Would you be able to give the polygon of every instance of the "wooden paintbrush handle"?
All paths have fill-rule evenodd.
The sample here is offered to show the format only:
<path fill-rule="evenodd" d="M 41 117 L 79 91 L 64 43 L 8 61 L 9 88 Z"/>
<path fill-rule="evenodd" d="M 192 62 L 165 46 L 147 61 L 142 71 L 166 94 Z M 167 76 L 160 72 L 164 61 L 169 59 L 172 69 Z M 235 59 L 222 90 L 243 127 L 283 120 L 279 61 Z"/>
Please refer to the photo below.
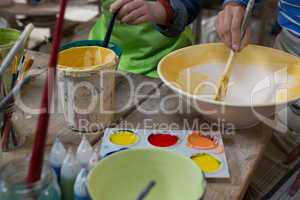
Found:
<path fill-rule="evenodd" d="M 247 28 L 248 25 L 250 20 L 251 15 L 255 2 L 255 0 L 249 0 L 246 8 L 245 14 L 243 18 L 241 29 L 241 41 L 242 41 L 245 35 Z"/>

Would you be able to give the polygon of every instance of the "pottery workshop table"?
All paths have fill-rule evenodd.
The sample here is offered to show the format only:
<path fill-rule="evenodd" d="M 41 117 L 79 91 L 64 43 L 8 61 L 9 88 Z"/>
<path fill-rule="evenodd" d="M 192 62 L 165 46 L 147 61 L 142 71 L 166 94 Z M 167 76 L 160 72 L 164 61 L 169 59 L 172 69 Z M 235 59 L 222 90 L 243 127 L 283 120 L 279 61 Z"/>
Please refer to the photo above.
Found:
<path fill-rule="evenodd" d="M 242 199 L 257 164 L 271 136 L 271 130 L 263 125 L 259 125 L 255 127 L 247 130 L 239 131 L 234 135 L 228 135 L 223 138 L 231 176 L 229 179 L 209 179 L 204 200 L 227 200 Z M 195 120 L 203 121 L 199 115 L 191 115 L 187 116 L 176 113 L 166 114 L 159 109 L 163 99 L 167 109 L 175 108 L 178 104 L 178 97 L 164 99 L 168 95 L 174 95 L 159 79 L 152 79 L 139 75 L 129 75 L 133 80 L 133 85 L 135 88 L 146 81 L 151 84 L 140 87 L 137 91 L 139 97 L 134 104 L 130 104 L 125 110 L 116 114 L 114 126 L 119 126 L 127 123 L 139 128 L 147 128 L 150 124 L 152 128 L 158 128 L 160 124 L 165 124 L 170 125 L 175 128 L 174 124 L 180 126 L 176 128 L 182 128 L 184 123 L 191 122 Z M 48 55 L 35 52 L 30 52 L 34 59 L 34 65 L 32 73 L 34 77 L 28 85 L 23 89 L 22 96 L 25 104 L 31 108 L 38 108 L 40 101 L 40 97 L 43 83 L 45 76 L 45 67 L 48 61 Z M 25 112 L 17 111 L 14 117 L 16 121 L 15 123 L 16 129 L 27 135 L 26 142 L 23 146 L 13 152 L 5 153 L 1 156 L 1 164 L 15 158 L 20 158 L 29 155 L 31 150 L 32 134 L 35 128 L 36 120 L 37 115 L 29 114 Z M 80 140 L 80 134 L 71 130 L 64 124 L 64 120 L 62 114 L 52 114 L 49 129 L 47 145 L 48 152 L 55 136 L 59 135 L 65 145 L 76 147 Z M 125 78 L 117 77 L 116 92 L 116 106 L 121 107 L 126 104 L 129 97 L 129 85 Z M 88 138 L 92 141 L 100 137 L 101 132 L 88 134 Z M 142 109 L 154 112 L 151 114 L 143 114 Z M 153 88 L 158 85 L 158 90 Z"/>
<path fill-rule="evenodd" d="M 59 4 L 52 2 L 46 2 L 41 4 L 36 5 L 32 5 L 21 3 L 14 3 L 10 5 L 6 6 L 0 6 L 0 16 L 5 18 L 9 23 L 11 27 L 15 28 L 20 29 L 16 17 L 23 24 L 34 23 L 35 27 L 44 28 L 50 28 L 50 33 L 54 32 L 56 17 L 58 13 L 59 9 Z M 76 28 L 82 29 L 86 26 L 89 26 L 88 23 L 96 20 L 97 16 L 92 17 L 88 20 L 82 21 L 82 19 L 78 20 L 78 16 L 75 20 L 73 15 L 82 15 L 83 10 L 88 10 L 94 6 L 97 11 L 99 4 L 99 0 L 88 0 L 86 1 L 78 1 L 72 2 L 71 0 L 68 4 L 68 8 L 66 12 L 65 19 L 63 27 L 63 34 L 65 39 L 68 36 L 73 36 Z M 31 49 L 39 50 L 39 48 L 47 43 L 46 41 L 36 41 L 29 45 Z M 70 18 L 70 13 L 72 13 L 73 18 Z M 93 9 L 91 13 L 94 13 L 94 9 Z M 69 12 L 69 19 L 67 16 Z M 80 11 L 78 14 L 78 9 Z M 51 35 L 49 39 L 51 40 Z"/>

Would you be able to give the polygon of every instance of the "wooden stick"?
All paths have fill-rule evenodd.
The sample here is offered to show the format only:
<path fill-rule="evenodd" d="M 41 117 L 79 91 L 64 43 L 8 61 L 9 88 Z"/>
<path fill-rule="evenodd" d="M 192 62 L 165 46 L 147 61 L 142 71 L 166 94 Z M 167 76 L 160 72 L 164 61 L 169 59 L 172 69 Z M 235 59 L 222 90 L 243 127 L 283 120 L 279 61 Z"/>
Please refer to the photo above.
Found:
<path fill-rule="evenodd" d="M 41 175 L 43 163 L 45 147 L 47 137 L 47 133 L 49 121 L 49 108 L 51 104 L 53 92 L 55 76 L 56 68 L 58 57 L 58 52 L 61 39 L 63 23 L 67 0 L 60 0 L 60 9 L 59 16 L 56 22 L 56 26 L 55 30 L 54 41 L 52 47 L 50 61 L 48 67 L 48 75 L 45 81 L 44 86 L 40 109 L 41 113 L 39 114 L 38 121 L 35 133 L 35 136 L 32 149 L 32 153 L 29 165 L 29 169 L 27 179 L 27 183 L 33 183 L 39 180 Z"/>

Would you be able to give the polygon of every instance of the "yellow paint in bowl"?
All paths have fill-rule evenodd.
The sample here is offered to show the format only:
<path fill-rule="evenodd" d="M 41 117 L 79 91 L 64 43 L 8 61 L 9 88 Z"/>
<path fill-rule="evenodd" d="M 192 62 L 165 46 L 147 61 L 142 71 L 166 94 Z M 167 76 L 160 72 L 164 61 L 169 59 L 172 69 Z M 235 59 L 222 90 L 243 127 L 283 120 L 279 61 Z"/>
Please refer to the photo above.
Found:
<path fill-rule="evenodd" d="M 93 46 L 87 46 L 85 47 L 76 47 L 64 50 L 59 53 L 58 69 L 66 71 L 81 71 L 92 70 L 108 66 L 116 65 L 117 56 L 116 55 L 112 50 L 106 48 Z"/>
<path fill-rule="evenodd" d="M 178 87 L 181 87 L 181 89 L 186 91 L 192 94 L 196 95 L 201 94 L 203 88 L 205 87 L 208 80 L 208 75 L 204 73 L 198 72 L 191 72 L 191 70 L 183 70 L 180 74 L 177 81 L 178 81 Z"/>
<path fill-rule="evenodd" d="M 191 158 L 198 166 L 204 173 L 211 173 L 215 172 L 219 170 L 221 166 L 221 162 L 213 156 L 209 154 L 205 153 L 201 153 L 193 156 Z"/>
<path fill-rule="evenodd" d="M 138 142 L 139 138 L 134 132 L 126 130 L 121 130 L 113 133 L 110 137 L 110 142 L 117 145 L 123 146 L 127 146 L 132 145 Z"/>

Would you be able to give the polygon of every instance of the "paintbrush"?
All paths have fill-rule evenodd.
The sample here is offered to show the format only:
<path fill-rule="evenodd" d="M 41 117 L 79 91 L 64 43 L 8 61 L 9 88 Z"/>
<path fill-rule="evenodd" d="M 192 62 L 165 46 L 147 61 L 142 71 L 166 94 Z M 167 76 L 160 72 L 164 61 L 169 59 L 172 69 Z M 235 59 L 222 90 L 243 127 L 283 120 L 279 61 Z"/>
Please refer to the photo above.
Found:
<path fill-rule="evenodd" d="M 153 180 L 149 182 L 149 183 L 143 190 L 136 199 L 137 200 L 142 200 L 146 197 L 156 184 L 157 183 Z"/>
<path fill-rule="evenodd" d="M 53 92 L 54 88 L 54 84 L 56 72 L 56 68 L 58 57 L 58 52 L 62 34 L 62 30 L 67 1 L 68 0 L 60 0 L 60 8 L 59 15 L 56 22 L 55 32 L 52 46 L 51 53 L 50 61 L 48 65 L 48 73 L 44 85 L 42 97 L 41 102 L 40 109 L 44 111 L 39 114 L 37 125 L 33 142 L 32 153 L 29 164 L 29 168 L 28 172 L 27 181 L 30 184 L 40 180 L 43 164 L 44 154 L 46 141 L 47 137 L 47 133 L 49 121 L 49 111 L 52 99 Z"/>
<path fill-rule="evenodd" d="M 225 97 L 227 92 L 229 80 L 230 78 L 233 65 L 232 63 L 233 63 L 236 53 L 232 50 L 230 50 L 230 54 L 228 59 L 226 63 L 225 69 L 222 76 L 221 77 L 218 84 L 217 91 L 216 95 L 214 99 L 217 101 L 222 101 Z M 241 29 L 241 41 L 243 41 L 250 18 L 255 2 L 255 0 L 249 0 L 243 19 Z"/>
<path fill-rule="evenodd" d="M 25 55 L 23 55 L 20 60 L 19 64 L 17 68 L 17 70 L 14 74 L 13 72 L 13 76 L 17 79 L 20 71 L 21 71 L 24 66 L 25 60 Z M 13 79 L 12 86 L 13 88 L 16 80 Z"/>
<path fill-rule="evenodd" d="M 3 126 L 3 133 L 2 148 L 6 151 L 10 150 L 9 149 L 9 139 L 11 135 L 13 146 L 17 145 L 18 142 L 15 134 L 16 134 L 13 128 L 12 117 L 12 112 L 11 108 L 7 108 L 9 109 L 6 109 L 7 114 L 5 114 Z M 31 58 L 26 59 L 26 60 L 24 63 L 25 57 L 23 55 L 17 68 L 18 69 L 13 69 L 12 78 L 11 91 L 12 91 L 18 79 L 18 83 L 21 79 L 23 79 L 25 73 L 22 72 L 24 68 L 24 72 L 29 70 L 32 65 L 33 61 Z M 14 99 L 12 96 L 6 105 L 14 105 Z M 21 77 L 20 75 L 21 73 Z"/>
<path fill-rule="evenodd" d="M 19 81 L 23 79 L 23 78 L 27 73 L 30 69 L 33 64 L 34 60 L 33 59 L 29 57 L 29 58 L 26 59 L 23 66 L 20 70 L 21 71 L 18 71 L 17 81 Z"/>
<path fill-rule="evenodd" d="M 24 67 L 22 74 L 22 76 L 26 75 L 31 68 L 34 62 L 35 61 L 31 58 L 28 58 L 27 62 L 25 62 Z"/>
<path fill-rule="evenodd" d="M 118 11 L 114 13 L 109 23 L 106 34 L 104 39 L 102 47 L 103 46 L 105 48 L 107 48 L 108 47 L 112 32 L 114 25 L 115 20 L 118 13 Z"/>
<path fill-rule="evenodd" d="M 18 39 L 5 57 L 1 64 L 0 69 L 0 77 L 2 76 L 4 72 L 8 69 L 12 62 L 15 56 L 24 46 L 32 31 L 34 27 L 32 24 L 28 24 L 25 28 L 24 30 Z"/>
<path fill-rule="evenodd" d="M 25 76 L 23 80 L 22 80 L 17 84 L 16 84 L 10 92 L 1 100 L 0 105 L 0 111 L 2 111 L 6 109 L 7 107 L 12 101 L 15 95 L 16 97 L 17 93 L 18 95 L 20 91 L 25 84 L 28 83 L 31 77 L 28 75 L 29 76 Z"/>
<path fill-rule="evenodd" d="M 9 138 L 11 134 L 13 141 L 14 145 L 18 144 L 17 143 L 17 142 L 14 130 L 13 132 L 12 119 L 11 121 L 12 113 L 12 109 L 7 107 L 14 104 L 14 100 L 12 97 L 12 100 L 8 102 L 7 106 L 6 106 L 4 118 L 3 123 L 2 136 L 3 134 L 2 141 L 2 148 L 4 151 L 8 151 L 9 149 Z M 19 63 L 18 67 L 14 66 L 14 67 L 12 70 L 12 77 L 11 86 L 10 90 L 12 90 L 14 87 L 17 79 L 18 69 L 22 67 L 24 64 L 24 60 L 25 56 L 22 56 Z"/>
<path fill-rule="evenodd" d="M 1 142 L 2 150 L 4 151 L 8 151 L 9 149 L 9 140 L 10 132 L 12 127 L 12 123 L 10 114 L 5 114 L 4 119 L 4 123 L 2 133 L 3 134 Z"/>

